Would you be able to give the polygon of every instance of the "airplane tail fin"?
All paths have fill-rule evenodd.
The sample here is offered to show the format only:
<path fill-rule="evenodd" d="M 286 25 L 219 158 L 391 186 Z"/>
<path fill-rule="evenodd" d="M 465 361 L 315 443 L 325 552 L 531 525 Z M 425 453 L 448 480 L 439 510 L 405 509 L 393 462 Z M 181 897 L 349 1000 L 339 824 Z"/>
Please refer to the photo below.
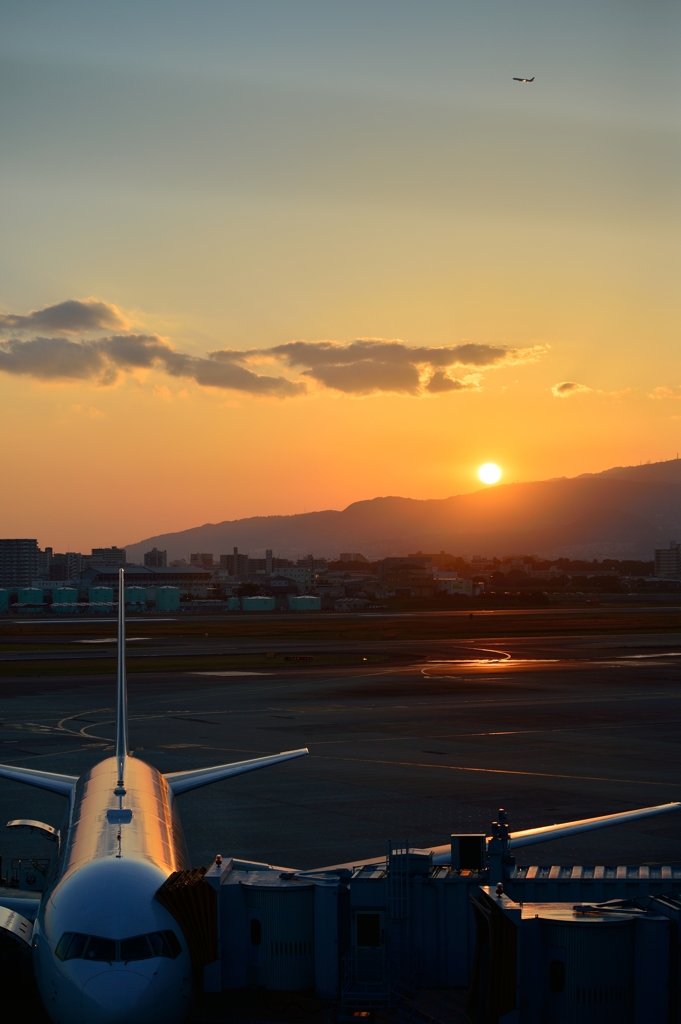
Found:
<path fill-rule="evenodd" d="M 121 787 L 124 780 L 125 760 L 128 754 L 127 690 L 125 647 L 125 570 L 121 568 L 119 572 L 118 605 L 117 660 L 116 730 L 115 753 L 118 769 L 118 782 Z"/>

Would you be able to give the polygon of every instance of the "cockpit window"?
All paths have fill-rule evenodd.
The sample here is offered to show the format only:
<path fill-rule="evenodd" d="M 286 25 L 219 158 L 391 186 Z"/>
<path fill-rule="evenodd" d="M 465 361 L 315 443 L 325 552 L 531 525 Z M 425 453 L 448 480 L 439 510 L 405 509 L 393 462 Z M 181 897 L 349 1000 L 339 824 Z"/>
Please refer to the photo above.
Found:
<path fill-rule="evenodd" d="M 166 931 L 151 933 L 147 937 L 153 952 L 152 955 L 170 958 L 175 958 L 181 953 L 181 947 L 176 935 L 171 929 Z"/>
<path fill-rule="evenodd" d="M 76 958 L 81 958 L 89 937 L 83 934 L 66 932 L 61 938 L 56 948 L 56 955 L 62 960 L 66 960 Z"/>
<path fill-rule="evenodd" d="M 81 959 L 96 961 L 130 961 L 147 959 L 155 957 L 176 958 L 181 952 L 180 942 L 172 930 L 145 934 L 119 940 L 68 932 L 64 933 L 57 944 L 55 951 L 60 960 Z"/>
<path fill-rule="evenodd" d="M 134 937 L 128 938 L 120 941 L 120 959 L 125 961 L 136 960 L 141 960 L 150 958 L 154 955 L 150 947 L 146 935 L 139 935 Z"/>
<path fill-rule="evenodd" d="M 94 961 L 105 961 L 112 962 L 116 960 L 117 944 L 115 940 L 96 936 L 90 936 L 85 951 L 81 955 L 82 958 Z"/>

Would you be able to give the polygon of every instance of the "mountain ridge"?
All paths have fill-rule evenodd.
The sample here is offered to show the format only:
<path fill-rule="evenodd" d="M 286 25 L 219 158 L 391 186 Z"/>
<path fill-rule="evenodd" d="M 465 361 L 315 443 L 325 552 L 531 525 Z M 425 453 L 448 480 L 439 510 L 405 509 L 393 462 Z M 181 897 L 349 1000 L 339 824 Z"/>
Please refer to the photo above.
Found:
<path fill-rule="evenodd" d="M 187 558 L 192 551 L 210 551 L 217 555 L 231 552 L 235 545 L 242 552 L 261 557 L 267 547 L 280 557 L 302 557 L 308 553 L 335 558 L 342 551 L 358 551 L 372 558 L 418 550 L 487 555 L 533 554 L 548 558 L 567 557 L 651 558 L 654 547 L 666 546 L 671 539 L 681 535 L 681 459 L 626 467 L 613 467 L 600 473 L 499 485 L 441 499 L 417 499 L 391 495 L 359 500 L 340 510 L 329 509 L 291 515 L 258 516 L 213 523 L 158 535 L 127 545 L 128 559 L 141 562 L 143 553 L 154 546 L 167 550 L 169 559 Z"/>

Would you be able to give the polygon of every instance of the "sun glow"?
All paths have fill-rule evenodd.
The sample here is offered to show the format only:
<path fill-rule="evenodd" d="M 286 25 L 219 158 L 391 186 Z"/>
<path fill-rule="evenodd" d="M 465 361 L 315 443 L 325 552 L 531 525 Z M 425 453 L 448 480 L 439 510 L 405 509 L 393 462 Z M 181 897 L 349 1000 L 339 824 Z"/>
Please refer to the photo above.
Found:
<path fill-rule="evenodd" d="M 491 485 L 497 483 L 501 476 L 501 470 L 496 464 L 490 463 L 486 463 L 479 468 L 478 473 L 479 478 L 484 484 Z"/>

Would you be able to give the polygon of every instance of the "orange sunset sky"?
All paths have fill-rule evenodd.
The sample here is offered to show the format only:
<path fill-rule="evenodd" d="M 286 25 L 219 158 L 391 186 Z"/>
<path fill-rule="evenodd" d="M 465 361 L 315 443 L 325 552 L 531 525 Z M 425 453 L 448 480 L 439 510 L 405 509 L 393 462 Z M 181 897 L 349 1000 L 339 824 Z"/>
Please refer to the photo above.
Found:
<path fill-rule="evenodd" d="M 241 516 L 335 508 L 378 495 L 441 497 L 478 488 L 478 465 L 495 461 L 508 482 L 599 471 L 610 466 L 673 458 L 681 448 L 681 369 L 679 357 L 679 7 L 669 2 L 480 3 L 314 2 L 53 4 L 12 0 L 0 8 L 3 236 L 0 283 L 1 536 L 34 536 L 58 550 L 134 542 L 148 535 Z M 531 86 L 511 79 L 534 74 Z"/>

